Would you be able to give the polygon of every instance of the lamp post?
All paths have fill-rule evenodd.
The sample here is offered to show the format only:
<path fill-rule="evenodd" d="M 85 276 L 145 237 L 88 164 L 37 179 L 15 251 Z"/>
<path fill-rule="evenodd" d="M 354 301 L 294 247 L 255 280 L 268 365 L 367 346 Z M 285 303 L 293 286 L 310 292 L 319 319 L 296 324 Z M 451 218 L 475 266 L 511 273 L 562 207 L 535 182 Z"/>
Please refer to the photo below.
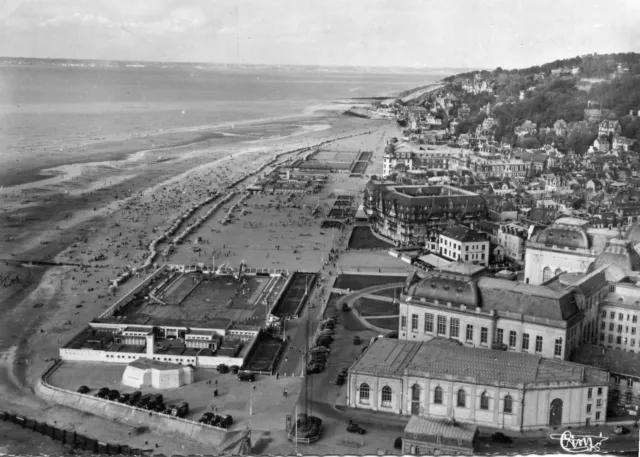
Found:
<path fill-rule="evenodd" d="M 253 385 L 250 391 L 250 409 L 249 414 L 251 417 L 253 412 L 252 405 L 253 391 L 254 391 L 256 387 L 254 386 Z"/>

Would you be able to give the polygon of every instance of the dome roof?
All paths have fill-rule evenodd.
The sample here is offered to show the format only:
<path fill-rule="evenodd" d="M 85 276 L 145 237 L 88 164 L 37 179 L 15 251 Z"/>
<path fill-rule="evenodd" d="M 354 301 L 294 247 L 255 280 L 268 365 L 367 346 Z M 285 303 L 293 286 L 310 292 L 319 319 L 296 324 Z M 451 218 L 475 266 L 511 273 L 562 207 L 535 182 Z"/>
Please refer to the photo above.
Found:
<path fill-rule="evenodd" d="M 438 300 L 444 302 L 451 302 L 457 304 L 461 304 L 472 307 L 479 306 L 479 297 L 476 282 L 464 277 L 458 277 L 454 275 L 446 274 L 438 272 L 434 272 L 419 282 L 409 287 L 407 294 L 416 298 L 425 298 L 431 300 Z"/>
<path fill-rule="evenodd" d="M 389 144 L 385 147 L 384 152 L 385 154 L 389 154 L 393 155 L 395 152 L 395 147 L 393 144 Z"/>
<path fill-rule="evenodd" d="M 633 247 L 632 241 L 620 239 L 612 239 L 589 267 L 589 272 L 593 271 L 605 265 L 611 265 L 616 272 L 619 270 L 627 276 L 637 274 L 633 272 L 640 272 L 640 255 Z"/>
<path fill-rule="evenodd" d="M 635 245 L 639 243 L 640 243 L 640 221 L 638 221 L 628 229 L 625 235 L 625 239 L 629 240 L 630 241 Z"/>
<path fill-rule="evenodd" d="M 532 241 L 547 245 L 554 245 L 558 247 L 563 247 L 589 249 L 590 247 L 589 239 L 586 232 L 582 227 L 558 225 L 553 225 L 535 234 Z"/>

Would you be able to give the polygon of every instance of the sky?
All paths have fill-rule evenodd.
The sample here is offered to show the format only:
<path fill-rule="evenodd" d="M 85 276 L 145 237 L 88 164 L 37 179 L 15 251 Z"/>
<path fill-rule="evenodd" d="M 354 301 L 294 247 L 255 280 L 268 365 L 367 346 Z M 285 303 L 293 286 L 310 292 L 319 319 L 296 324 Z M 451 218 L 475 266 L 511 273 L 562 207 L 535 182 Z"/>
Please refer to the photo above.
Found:
<path fill-rule="evenodd" d="M 244 0 L 0 0 L 0 56 L 132 60 L 209 62 L 218 63 L 331 65 L 452 68 L 520 68 L 583 54 L 640 51 L 640 0 Z"/>

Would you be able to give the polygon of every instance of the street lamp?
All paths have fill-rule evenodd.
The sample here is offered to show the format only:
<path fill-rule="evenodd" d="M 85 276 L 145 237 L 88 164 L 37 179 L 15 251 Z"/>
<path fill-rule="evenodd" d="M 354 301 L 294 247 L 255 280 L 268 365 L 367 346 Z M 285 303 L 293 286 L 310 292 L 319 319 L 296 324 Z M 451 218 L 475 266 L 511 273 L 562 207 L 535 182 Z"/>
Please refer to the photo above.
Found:
<path fill-rule="evenodd" d="M 249 414 L 251 417 L 253 412 L 252 405 L 253 392 L 256 388 L 256 387 L 255 385 L 251 387 L 250 394 L 250 409 Z"/>

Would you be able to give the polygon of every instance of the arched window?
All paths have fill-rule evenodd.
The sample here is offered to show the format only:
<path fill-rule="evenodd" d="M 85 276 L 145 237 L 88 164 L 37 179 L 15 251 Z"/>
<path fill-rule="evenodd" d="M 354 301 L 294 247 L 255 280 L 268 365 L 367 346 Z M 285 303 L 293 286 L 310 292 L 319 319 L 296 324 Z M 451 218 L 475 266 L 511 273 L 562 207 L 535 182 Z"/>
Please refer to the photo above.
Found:
<path fill-rule="evenodd" d="M 511 396 L 510 395 L 506 395 L 504 399 L 504 413 L 512 413 L 513 401 Z"/>
<path fill-rule="evenodd" d="M 464 390 L 465 389 L 459 389 L 457 393 L 457 406 L 460 407 L 465 407 L 466 405 L 466 394 Z"/>
<path fill-rule="evenodd" d="M 489 408 L 489 397 L 486 391 L 485 391 L 481 394 L 480 401 L 480 409 L 483 410 L 488 410 Z"/>
<path fill-rule="evenodd" d="M 559 268 L 555 270 L 555 272 L 554 276 L 557 276 L 561 274 L 562 272 L 563 271 Z"/>
<path fill-rule="evenodd" d="M 385 406 L 390 404 L 391 403 L 392 395 L 392 391 L 390 387 L 385 385 L 382 389 L 381 393 L 382 405 Z"/>
<path fill-rule="evenodd" d="M 551 270 L 549 267 L 545 267 L 543 270 L 543 282 L 546 281 L 551 278 Z"/>
<path fill-rule="evenodd" d="M 359 397 L 361 402 L 367 402 L 369 401 L 370 393 L 370 389 L 368 385 L 369 384 L 364 383 L 360 385 L 360 397 Z"/>
<path fill-rule="evenodd" d="M 420 401 L 420 386 L 416 384 L 415 383 L 412 387 L 412 395 L 411 397 L 412 401 Z"/>
<path fill-rule="evenodd" d="M 442 388 L 438 386 L 438 387 L 435 388 L 434 395 L 434 404 L 442 404 L 443 402 L 443 395 Z"/>

